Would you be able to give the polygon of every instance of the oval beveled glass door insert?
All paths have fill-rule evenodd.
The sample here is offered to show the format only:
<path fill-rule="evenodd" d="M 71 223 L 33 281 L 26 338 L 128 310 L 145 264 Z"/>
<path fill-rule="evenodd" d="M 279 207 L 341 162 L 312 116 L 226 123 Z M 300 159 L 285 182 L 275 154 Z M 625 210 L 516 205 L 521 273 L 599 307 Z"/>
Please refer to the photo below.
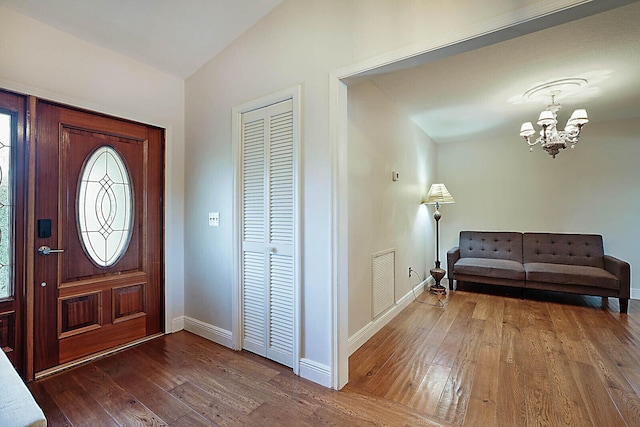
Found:
<path fill-rule="evenodd" d="M 100 267 L 109 267 L 115 264 L 127 249 L 131 235 L 131 228 L 133 216 L 133 197 L 131 184 L 125 163 L 115 149 L 109 146 L 102 146 L 89 155 L 84 165 L 80 175 L 77 203 L 78 221 L 78 229 L 83 248 L 91 260 Z"/>

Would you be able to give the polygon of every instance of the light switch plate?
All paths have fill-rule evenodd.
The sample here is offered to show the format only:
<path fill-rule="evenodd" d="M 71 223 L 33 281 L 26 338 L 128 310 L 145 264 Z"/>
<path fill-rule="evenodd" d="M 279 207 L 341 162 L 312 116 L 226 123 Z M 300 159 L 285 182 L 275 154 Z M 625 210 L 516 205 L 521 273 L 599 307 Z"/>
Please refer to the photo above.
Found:
<path fill-rule="evenodd" d="M 219 225 L 219 212 L 210 212 L 209 215 L 209 226 L 216 227 L 220 226 Z"/>

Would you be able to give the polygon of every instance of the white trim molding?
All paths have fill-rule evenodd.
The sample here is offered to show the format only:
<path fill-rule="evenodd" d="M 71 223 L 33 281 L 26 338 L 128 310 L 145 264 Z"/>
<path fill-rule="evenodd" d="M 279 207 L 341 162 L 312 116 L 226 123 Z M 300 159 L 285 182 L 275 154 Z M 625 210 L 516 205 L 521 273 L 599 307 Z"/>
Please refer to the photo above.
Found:
<path fill-rule="evenodd" d="M 631 288 L 631 296 L 630 294 L 631 299 L 635 299 L 640 300 L 640 289 L 637 289 Z"/>
<path fill-rule="evenodd" d="M 427 279 L 419 283 L 399 300 L 390 308 L 380 316 L 369 323 L 349 338 L 348 343 L 348 351 L 350 356 L 385 326 L 415 299 L 419 295 L 424 292 L 425 287 L 436 281 L 430 276 Z"/>
<path fill-rule="evenodd" d="M 179 331 L 185 329 L 185 316 L 180 316 L 173 319 L 172 319 L 171 323 L 171 327 L 168 333 L 174 333 Z"/>
<path fill-rule="evenodd" d="M 331 241 L 332 251 L 331 292 L 332 340 L 332 378 L 331 387 L 337 390 L 341 389 L 348 381 L 348 300 L 349 296 L 348 265 L 348 196 L 345 190 L 348 186 L 347 156 L 348 152 L 347 140 L 348 136 L 347 85 L 341 80 L 341 76 L 334 74 L 329 75 L 330 105 L 330 113 L 329 117 L 332 177 L 331 217 L 332 225 Z"/>
<path fill-rule="evenodd" d="M 229 348 L 233 348 L 232 337 L 232 333 L 229 331 L 184 315 L 184 329 L 197 335 L 221 345 Z"/>
<path fill-rule="evenodd" d="M 299 361 L 300 371 L 299 375 L 303 378 L 311 381 L 326 387 L 331 387 L 332 377 L 330 367 L 312 360 L 303 358 Z"/>

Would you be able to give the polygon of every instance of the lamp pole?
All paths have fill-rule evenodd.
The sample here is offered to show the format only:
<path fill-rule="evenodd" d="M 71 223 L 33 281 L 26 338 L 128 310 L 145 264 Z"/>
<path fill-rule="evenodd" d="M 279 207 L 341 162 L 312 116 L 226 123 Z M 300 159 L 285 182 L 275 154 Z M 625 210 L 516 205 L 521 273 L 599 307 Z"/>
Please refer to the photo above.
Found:
<path fill-rule="evenodd" d="M 436 202 L 435 207 L 435 211 L 433 216 L 436 222 L 436 259 L 435 264 L 436 268 L 440 268 L 439 251 L 439 221 L 441 218 L 441 214 L 439 211 L 439 204 L 440 203 Z"/>
<path fill-rule="evenodd" d="M 439 251 L 439 221 L 441 218 L 441 214 L 439 211 L 439 203 L 436 201 L 435 206 L 434 218 L 436 222 L 436 255 L 435 268 L 431 269 L 430 272 L 435 281 L 435 285 L 430 286 L 429 291 L 431 293 L 445 295 L 446 293 L 446 289 L 440 283 L 446 273 L 445 269 L 440 268 Z"/>

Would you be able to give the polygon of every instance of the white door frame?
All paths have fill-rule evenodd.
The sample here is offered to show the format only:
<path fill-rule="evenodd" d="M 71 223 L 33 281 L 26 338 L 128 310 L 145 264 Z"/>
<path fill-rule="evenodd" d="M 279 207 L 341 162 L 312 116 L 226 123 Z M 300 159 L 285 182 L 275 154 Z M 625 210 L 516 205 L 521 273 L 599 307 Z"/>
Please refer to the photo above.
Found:
<path fill-rule="evenodd" d="M 293 104 L 293 136 L 294 164 L 293 168 L 294 192 L 294 226 L 293 261 L 294 265 L 293 338 L 293 373 L 299 375 L 301 336 L 301 222 L 301 196 L 300 175 L 301 153 L 301 86 L 297 85 L 243 104 L 233 107 L 232 112 L 233 175 L 233 192 L 234 196 L 233 213 L 233 274 L 232 297 L 232 347 L 237 350 L 242 350 L 243 312 L 241 281 L 241 251 L 242 247 L 241 224 L 241 206 L 242 202 L 241 187 L 242 172 L 241 159 L 242 114 L 251 111 L 291 99 Z"/>

